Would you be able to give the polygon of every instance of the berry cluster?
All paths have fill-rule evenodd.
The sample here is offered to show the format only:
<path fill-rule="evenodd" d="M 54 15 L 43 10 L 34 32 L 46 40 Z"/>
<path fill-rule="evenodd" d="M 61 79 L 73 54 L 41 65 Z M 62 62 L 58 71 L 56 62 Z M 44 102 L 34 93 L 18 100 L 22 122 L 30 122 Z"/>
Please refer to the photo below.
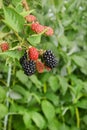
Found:
<path fill-rule="evenodd" d="M 44 35 L 51 36 L 52 36 L 54 32 L 52 28 L 50 27 L 41 25 L 37 20 L 36 22 L 37 18 L 33 15 L 30 15 L 30 14 L 25 17 L 25 18 L 27 22 L 32 22 L 31 27 L 32 31 L 33 31 L 38 34 L 44 32 L 46 34 Z"/>
<path fill-rule="evenodd" d="M 56 67 L 57 63 L 57 61 L 52 51 L 51 50 L 47 50 L 44 52 L 43 50 L 43 53 L 40 53 L 40 49 L 38 52 L 37 48 L 33 47 L 31 47 L 27 50 L 28 51 L 24 53 L 24 54 L 20 59 L 20 63 L 23 69 L 25 74 L 29 76 L 30 76 L 35 73 L 36 69 L 39 73 L 43 73 L 45 68 L 47 70 L 49 71 L 55 67 Z M 41 58 L 40 60 L 39 56 L 40 54 Z"/>
<path fill-rule="evenodd" d="M 44 31 L 45 31 L 45 35 L 50 36 L 54 35 L 52 34 L 54 33 L 52 28 L 50 27 L 44 26 L 38 23 L 39 22 L 35 22 L 31 24 L 31 29 L 38 34 Z"/>
<path fill-rule="evenodd" d="M 29 47 L 25 54 L 20 58 L 20 64 L 21 64 L 25 74 L 29 76 L 35 73 L 36 69 L 38 72 L 39 73 L 43 73 L 45 69 L 46 70 L 49 71 L 55 67 L 56 67 L 57 63 L 57 61 L 52 51 L 50 50 L 42 51 L 44 50 L 38 50 L 37 48 L 33 47 Z M 37 20 L 37 18 L 33 15 L 30 14 L 25 17 L 25 18 L 27 22 L 30 22 L 30 26 L 32 31 L 38 34 L 43 33 L 48 36 L 52 36 L 54 32 L 52 28 L 50 27 L 41 25 Z"/>

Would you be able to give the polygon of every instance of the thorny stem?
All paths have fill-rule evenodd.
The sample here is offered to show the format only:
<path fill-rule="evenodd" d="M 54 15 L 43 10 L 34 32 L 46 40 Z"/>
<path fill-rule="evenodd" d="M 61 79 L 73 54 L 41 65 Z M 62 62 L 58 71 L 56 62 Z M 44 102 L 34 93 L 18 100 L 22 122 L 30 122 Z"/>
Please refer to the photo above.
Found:
<path fill-rule="evenodd" d="M 8 70 L 7 81 L 7 85 L 8 89 L 10 86 L 11 76 L 11 69 L 12 67 L 10 62 L 9 64 Z M 7 129 L 8 119 L 8 115 L 6 115 L 4 121 L 4 129 L 2 130 L 6 130 Z M 7 99 L 9 97 L 9 88 L 8 90 L 6 97 Z M 6 106 L 9 107 L 9 103 L 10 102 L 6 101 Z"/>
<path fill-rule="evenodd" d="M 14 33 L 20 42 L 22 41 L 22 39 L 18 34 L 18 33 L 14 31 Z"/>
<path fill-rule="evenodd" d="M 22 0 L 23 7 L 24 7 L 27 12 L 29 9 L 29 8 L 28 4 L 26 0 Z"/>
<path fill-rule="evenodd" d="M 79 111 L 77 107 L 76 109 L 76 114 L 77 124 L 77 128 L 80 128 L 80 120 Z"/>

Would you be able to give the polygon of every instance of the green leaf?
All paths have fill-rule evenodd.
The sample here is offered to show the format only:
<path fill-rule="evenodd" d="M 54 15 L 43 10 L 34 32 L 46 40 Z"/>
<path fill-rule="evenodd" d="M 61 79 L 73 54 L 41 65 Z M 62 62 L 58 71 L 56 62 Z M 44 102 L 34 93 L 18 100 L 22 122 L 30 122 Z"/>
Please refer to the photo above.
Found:
<path fill-rule="evenodd" d="M 3 89 L 0 85 L 0 103 L 4 101 L 6 97 L 6 91 L 5 93 L 4 87 Z"/>
<path fill-rule="evenodd" d="M 12 8 L 8 7 L 9 8 L 4 8 L 4 12 L 5 20 L 4 21 L 6 25 L 7 25 L 12 29 L 17 32 L 21 32 L 23 29 L 24 22 L 24 18 L 19 14 Z"/>
<path fill-rule="evenodd" d="M 21 15 L 24 17 L 28 15 L 34 11 L 34 8 L 33 10 L 25 11 L 21 12 Z"/>
<path fill-rule="evenodd" d="M 19 93 L 12 90 L 10 90 L 9 93 L 9 97 L 14 100 L 18 100 L 23 98 L 22 97 Z"/>
<path fill-rule="evenodd" d="M 26 83 L 28 80 L 28 76 L 26 76 L 22 70 L 18 70 L 20 71 L 17 71 L 16 75 L 19 80 L 24 84 L 26 84 Z M 21 75 L 21 76 L 20 77 L 20 75 Z"/>
<path fill-rule="evenodd" d="M 78 101 L 77 105 L 76 103 L 77 107 L 84 109 L 87 109 L 87 99 L 83 99 L 80 101 Z"/>
<path fill-rule="evenodd" d="M 82 119 L 87 126 L 87 115 L 85 115 Z"/>
<path fill-rule="evenodd" d="M 62 125 L 57 121 L 59 120 L 55 119 L 53 120 L 50 122 L 49 122 L 48 126 L 49 130 L 59 130 L 59 126 Z"/>
<path fill-rule="evenodd" d="M 63 123 L 63 125 L 62 123 L 59 129 L 60 130 L 69 130 L 69 127 Z"/>
<path fill-rule="evenodd" d="M 61 38 L 60 36 L 58 40 L 59 42 L 62 46 L 66 46 L 70 44 L 70 41 L 68 39 L 65 35 L 62 35 Z"/>
<path fill-rule="evenodd" d="M 69 129 L 73 130 L 80 130 L 80 129 L 74 126 Z"/>
<path fill-rule="evenodd" d="M 56 76 L 50 76 L 49 80 L 49 84 L 51 88 L 55 93 L 59 88 L 58 80 Z"/>
<path fill-rule="evenodd" d="M 85 66 L 80 69 L 83 74 L 87 75 L 87 61 L 86 64 L 84 65 Z"/>
<path fill-rule="evenodd" d="M 8 33 L 6 33 L 0 32 L 0 39 L 4 38 L 7 34 L 8 36 Z"/>
<path fill-rule="evenodd" d="M 3 4 L 2 0 L 0 0 L 0 10 L 2 8 Z"/>
<path fill-rule="evenodd" d="M 13 85 L 13 89 L 16 93 L 17 92 L 23 96 L 27 98 L 29 98 L 30 94 L 31 93 L 24 88 L 22 87 L 24 86 L 16 85 L 14 87 Z"/>
<path fill-rule="evenodd" d="M 30 78 L 26 75 L 24 73 L 22 70 L 18 70 L 20 71 L 17 71 L 16 76 L 20 81 L 22 83 L 29 89 L 30 88 L 32 83 L 31 82 L 29 79 Z M 20 75 L 21 75 L 21 76 L 20 77 Z"/>
<path fill-rule="evenodd" d="M 37 88 L 39 88 L 43 85 L 42 84 L 36 76 L 37 75 L 33 75 L 30 77 L 29 78 L 32 82 L 33 83 L 35 84 Z"/>
<path fill-rule="evenodd" d="M 27 38 L 28 42 L 30 42 L 31 45 L 35 46 L 41 42 L 41 34 L 35 34 L 33 35 L 32 35 Z"/>
<path fill-rule="evenodd" d="M 10 106 L 10 112 L 13 112 L 17 114 L 24 115 L 24 114 L 27 110 L 24 106 L 20 105 L 19 105 L 16 103 L 12 103 Z"/>
<path fill-rule="evenodd" d="M 43 100 L 41 104 L 42 108 L 42 110 L 44 114 L 48 120 L 48 121 L 53 120 L 53 119 L 55 116 L 55 108 L 54 107 L 49 101 Z"/>
<path fill-rule="evenodd" d="M 47 92 L 46 94 L 46 98 L 53 102 L 53 103 L 56 107 L 59 103 L 59 99 L 58 95 L 57 95 L 52 92 Z"/>
<path fill-rule="evenodd" d="M 21 0 L 12 0 L 12 4 L 16 6 L 21 3 Z"/>
<path fill-rule="evenodd" d="M 80 56 L 74 55 L 73 54 L 72 59 L 77 65 L 81 67 L 85 67 L 85 66 L 87 63 L 86 59 Z"/>
<path fill-rule="evenodd" d="M 0 104 L 0 119 L 1 119 L 7 114 L 8 110 L 6 106 L 2 104 Z"/>
<path fill-rule="evenodd" d="M 31 123 L 31 116 L 30 112 L 28 113 L 29 112 L 25 112 L 23 118 L 24 122 L 26 126 L 26 128 L 29 128 L 29 124 Z"/>
<path fill-rule="evenodd" d="M 14 59 L 18 59 L 18 61 L 23 54 L 22 50 L 21 52 L 17 50 L 11 51 L 13 50 L 8 50 L 10 51 L 7 51 L 0 53 L 0 55 L 4 56 L 8 56 Z"/>
<path fill-rule="evenodd" d="M 34 121 L 38 128 L 39 127 L 41 129 L 43 129 L 45 126 L 45 121 L 43 117 L 40 113 L 36 112 L 32 112 L 32 120 Z"/>
<path fill-rule="evenodd" d="M 65 78 L 61 76 L 58 76 L 60 87 L 61 85 L 61 91 L 63 95 L 65 95 L 68 88 L 68 84 Z"/>

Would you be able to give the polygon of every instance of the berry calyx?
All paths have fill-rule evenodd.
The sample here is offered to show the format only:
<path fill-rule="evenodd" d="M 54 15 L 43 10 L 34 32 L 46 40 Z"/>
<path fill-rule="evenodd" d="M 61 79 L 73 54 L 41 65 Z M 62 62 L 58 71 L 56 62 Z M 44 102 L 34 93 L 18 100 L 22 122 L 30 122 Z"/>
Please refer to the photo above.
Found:
<path fill-rule="evenodd" d="M 43 59 L 45 63 L 45 65 L 51 68 L 51 69 L 55 67 L 56 67 L 57 63 L 57 60 L 56 60 L 54 55 L 52 51 L 50 50 L 46 50 L 43 54 Z"/>
<path fill-rule="evenodd" d="M 27 15 L 25 18 L 27 22 L 32 22 L 36 21 L 36 17 L 33 15 Z"/>
<path fill-rule="evenodd" d="M 39 73 L 43 73 L 44 71 L 44 67 L 45 69 L 44 63 L 43 63 L 40 61 L 36 61 L 36 68 Z"/>
<path fill-rule="evenodd" d="M 45 30 L 46 29 L 48 30 L 44 33 L 48 36 L 52 36 L 54 33 L 53 29 L 50 27 L 44 26 Z"/>
<path fill-rule="evenodd" d="M 51 71 L 51 68 L 45 65 L 45 69 L 48 71 Z"/>
<path fill-rule="evenodd" d="M 5 42 L 6 43 L 2 43 L 0 46 L 1 46 L 1 49 L 3 52 L 8 50 L 9 48 L 9 44 Z"/>
<path fill-rule="evenodd" d="M 38 50 L 34 47 L 30 47 L 28 51 L 28 53 L 29 59 L 33 60 L 37 60 L 39 56 Z"/>

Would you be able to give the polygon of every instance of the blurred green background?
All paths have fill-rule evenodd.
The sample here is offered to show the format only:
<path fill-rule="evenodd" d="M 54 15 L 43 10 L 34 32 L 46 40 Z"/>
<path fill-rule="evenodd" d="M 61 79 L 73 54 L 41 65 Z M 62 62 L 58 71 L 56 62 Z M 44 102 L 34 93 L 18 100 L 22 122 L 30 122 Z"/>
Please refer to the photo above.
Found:
<path fill-rule="evenodd" d="M 8 115 L 7 130 L 87 130 L 87 0 L 27 0 L 30 10 L 34 9 L 35 10 L 31 13 L 38 18 L 38 20 L 42 25 L 51 26 L 54 30 L 54 35 L 51 37 L 42 36 L 41 40 L 41 44 L 37 45 L 36 48 L 50 49 L 54 52 L 58 60 L 58 66 L 50 72 L 45 72 L 41 74 L 37 74 L 30 76 L 32 77 L 27 77 L 23 72 L 19 63 L 18 59 L 20 56 L 19 51 L 16 55 L 15 52 L 11 54 L 6 53 L 5 55 L 0 55 L 0 121 L 0 130 L 4 130 L 4 116 Z M 19 42 L 10 29 L 5 23 L 1 22 L 4 17 L 4 13 L 2 7 L 2 1 L 5 7 L 14 7 L 18 14 L 22 12 L 23 8 L 20 0 L 0 0 L 0 43 L 3 40 L 7 41 L 13 48 Z M 8 86 L 8 78 L 9 69 L 11 69 L 10 83 Z M 29 35 L 29 31 L 26 27 L 26 36 Z M 6 99 L 9 103 L 9 107 L 6 106 Z M 7 99 L 6 94 L 9 90 L 9 96 Z M 10 25 L 12 24 L 11 21 L 9 21 Z M 22 34 L 19 35 L 22 37 Z M 0 52 L 1 54 L 1 49 Z"/>

